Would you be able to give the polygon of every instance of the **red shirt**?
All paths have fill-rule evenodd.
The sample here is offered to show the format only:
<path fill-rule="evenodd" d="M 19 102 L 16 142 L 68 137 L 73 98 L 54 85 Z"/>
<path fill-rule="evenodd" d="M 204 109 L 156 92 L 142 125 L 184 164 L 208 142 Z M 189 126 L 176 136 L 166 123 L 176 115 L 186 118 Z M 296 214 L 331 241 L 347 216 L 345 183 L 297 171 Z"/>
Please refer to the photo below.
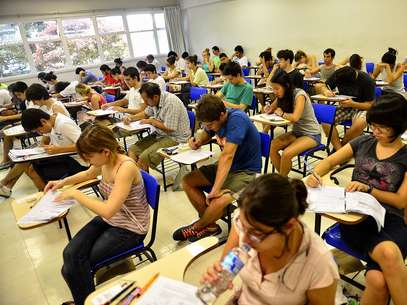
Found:
<path fill-rule="evenodd" d="M 108 74 L 104 75 L 104 82 L 105 84 L 110 86 L 111 85 L 120 84 L 120 80 L 115 80 L 109 72 Z M 116 94 L 116 90 L 110 89 L 108 90 L 103 90 L 107 93 L 115 96 Z"/>

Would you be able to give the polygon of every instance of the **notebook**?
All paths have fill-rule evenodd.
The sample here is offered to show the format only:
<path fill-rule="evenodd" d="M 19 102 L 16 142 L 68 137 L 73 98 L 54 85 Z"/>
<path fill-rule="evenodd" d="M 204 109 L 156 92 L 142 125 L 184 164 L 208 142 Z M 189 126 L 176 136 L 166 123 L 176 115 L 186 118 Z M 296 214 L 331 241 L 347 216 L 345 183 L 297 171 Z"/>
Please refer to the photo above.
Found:
<path fill-rule="evenodd" d="M 277 115 L 273 113 L 274 114 L 261 114 L 260 117 L 270 121 L 284 121 L 285 119 L 280 116 Z"/>

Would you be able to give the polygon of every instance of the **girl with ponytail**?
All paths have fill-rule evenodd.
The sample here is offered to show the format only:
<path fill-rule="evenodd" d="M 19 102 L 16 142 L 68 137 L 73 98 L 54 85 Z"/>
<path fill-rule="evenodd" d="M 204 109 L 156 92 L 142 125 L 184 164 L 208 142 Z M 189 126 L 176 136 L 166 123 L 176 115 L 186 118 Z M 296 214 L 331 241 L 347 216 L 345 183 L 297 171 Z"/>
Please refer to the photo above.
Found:
<path fill-rule="evenodd" d="M 336 265 L 331 254 L 320 237 L 305 225 L 299 218 L 305 211 L 307 207 L 307 191 L 302 181 L 281 176 L 277 174 L 270 174 L 261 176 L 248 185 L 238 199 L 239 212 L 234 218 L 234 224 L 224 249 L 223 256 L 227 254 L 231 249 L 242 243 L 248 244 L 251 248 L 248 261 L 239 274 L 242 281 L 242 286 L 234 298 L 234 304 L 279 304 L 292 305 L 315 304 L 334 305 L 337 281 L 339 277 Z M 203 282 L 214 282 L 218 280 L 217 272 L 221 270 L 218 262 L 203 276 Z"/>
<path fill-rule="evenodd" d="M 133 248 L 141 243 L 147 234 L 150 220 L 149 210 L 142 178 L 140 171 L 133 160 L 126 155 L 116 140 L 111 130 L 106 127 L 96 124 L 91 124 L 83 131 L 76 144 L 78 153 L 83 159 L 91 164 L 90 169 L 58 181 L 49 181 L 44 192 L 56 190 L 66 185 L 72 185 L 102 176 L 99 187 L 104 200 L 102 201 L 84 194 L 78 190 L 69 190 L 62 192 L 56 200 L 74 199 L 80 204 L 88 208 L 97 215 L 75 235 L 63 251 L 64 264 L 62 268 L 62 274 L 70 289 L 74 300 L 74 304 L 79 305 L 84 304 L 86 297 L 95 289 L 92 272 L 97 263 Z"/>

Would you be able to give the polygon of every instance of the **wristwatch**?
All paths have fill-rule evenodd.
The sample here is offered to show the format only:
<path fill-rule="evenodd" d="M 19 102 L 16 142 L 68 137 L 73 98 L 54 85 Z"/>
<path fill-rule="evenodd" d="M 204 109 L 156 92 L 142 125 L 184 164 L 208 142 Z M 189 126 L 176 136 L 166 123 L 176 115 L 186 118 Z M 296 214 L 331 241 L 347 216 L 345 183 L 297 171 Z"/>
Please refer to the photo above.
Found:
<path fill-rule="evenodd" d="M 369 193 L 371 193 L 373 189 L 372 184 L 371 186 L 369 183 L 368 188 L 366 192 L 367 193 L 371 194 Z"/>

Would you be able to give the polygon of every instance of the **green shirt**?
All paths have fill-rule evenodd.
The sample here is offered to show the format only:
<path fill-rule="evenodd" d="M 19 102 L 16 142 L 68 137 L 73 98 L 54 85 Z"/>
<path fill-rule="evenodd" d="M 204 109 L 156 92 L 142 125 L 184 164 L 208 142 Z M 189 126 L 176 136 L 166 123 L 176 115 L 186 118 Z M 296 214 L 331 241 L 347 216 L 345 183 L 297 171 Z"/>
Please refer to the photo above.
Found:
<path fill-rule="evenodd" d="M 215 69 L 219 69 L 219 67 L 221 63 L 220 57 L 218 56 L 213 56 L 212 58 L 215 68 Z"/>
<path fill-rule="evenodd" d="M 0 83 L 0 89 L 7 89 L 8 88 L 7 84 L 3 83 Z"/>
<path fill-rule="evenodd" d="M 198 86 L 204 86 L 209 84 L 209 82 L 208 77 L 206 73 L 202 68 L 198 67 L 196 71 L 194 72 L 191 71 L 193 79 L 193 81 L 192 82 Z"/>
<path fill-rule="evenodd" d="M 253 88 L 251 84 L 246 83 L 242 84 L 234 85 L 228 82 L 226 83 L 225 83 L 221 90 L 221 92 L 224 97 L 226 101 L 237 105 L 244 104 L 248 106 L 252 105 L 253 95 Z"/>

